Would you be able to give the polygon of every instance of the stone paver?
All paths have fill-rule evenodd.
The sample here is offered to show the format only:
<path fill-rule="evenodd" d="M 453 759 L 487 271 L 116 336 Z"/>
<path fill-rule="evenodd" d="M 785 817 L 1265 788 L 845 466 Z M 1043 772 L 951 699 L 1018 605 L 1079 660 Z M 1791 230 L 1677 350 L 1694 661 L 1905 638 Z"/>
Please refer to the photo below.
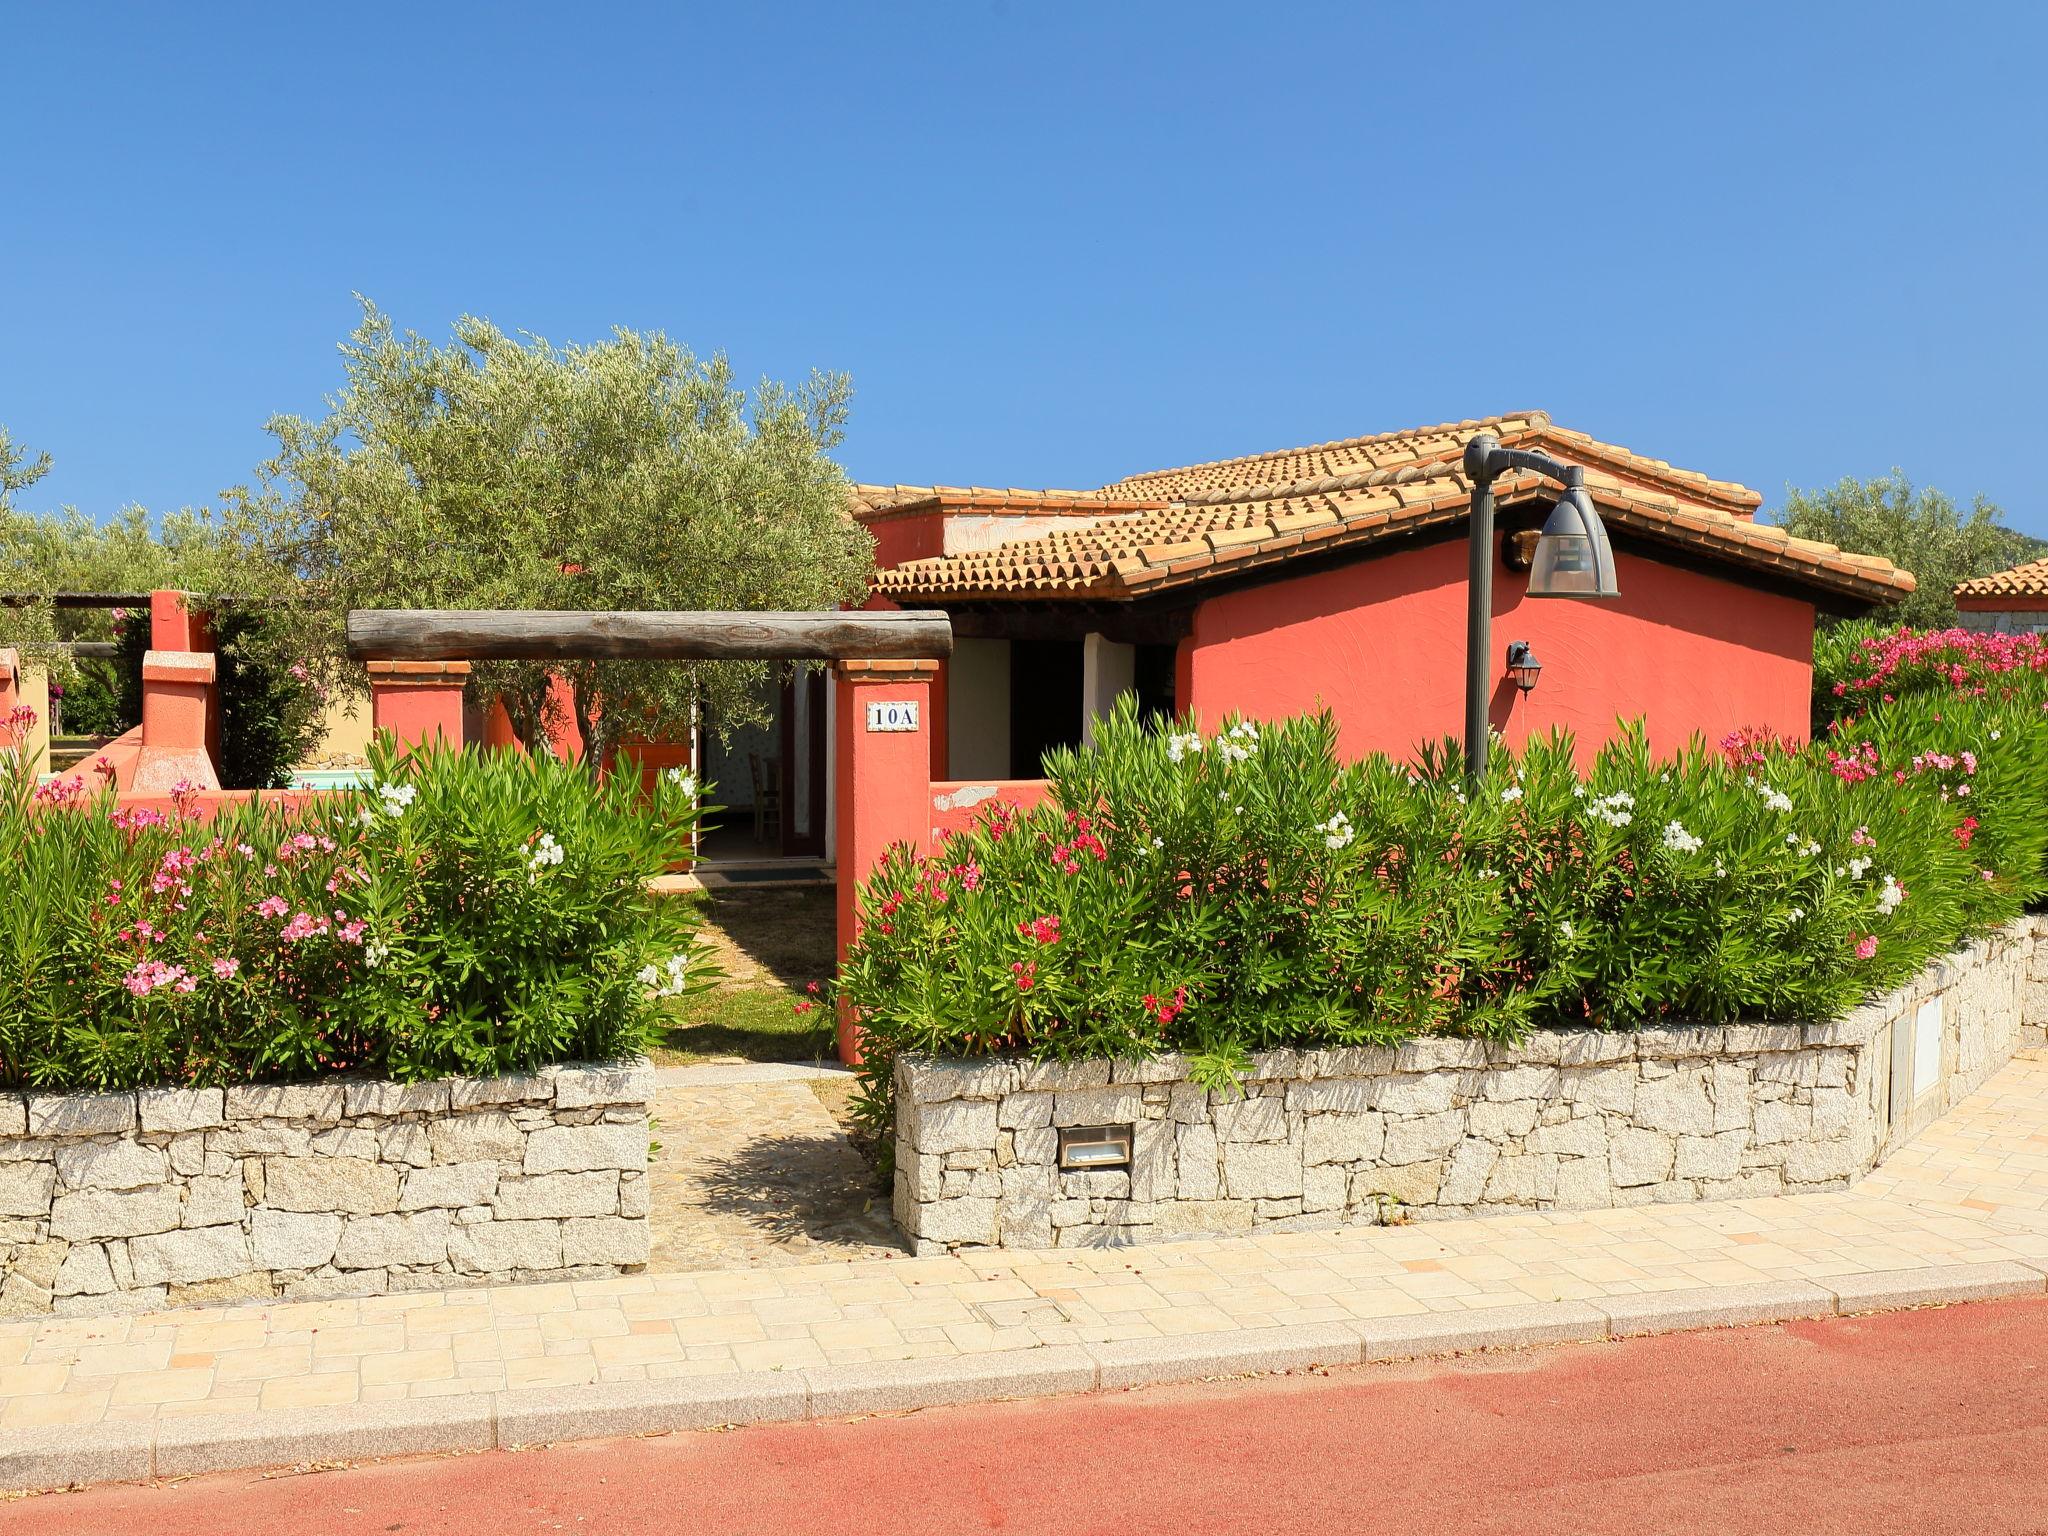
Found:
<path fill-rule="evenodd" d="M 655 1100 L 655 1149 L 649 1167 L 653 1273 L 787 1265 L 900 1256 L 906 1248 L 890 1221 L 887 1196 L 807 1080 L 815 1071 L 796 1077 L 709 1066 L 665 1072 Z"/>
<path fill-rule="evenodd" d="M 1030 1381 L 1097 1344 L 1155 1340 L 1162 1358 L 1209 1334 L 1228 1352 L 1258 1352 L 1243 1330 L 1339 1323 L 1374 1339 L 1402 1318 L 1537 1318 L 1554 1331 L 1594 1326 L 1574 1301 L 1633 1316 L 1636 1299 L 1666 1291 L 1679 1313 L 1714 1319 L 1709 1290 L 1750 1289 L 1724 1298 L 1747 1315 L 1795 1315 L 1839 1278 L 1894 1276 L 1844 1287 L 1857 1294 L 1912 1294 L 1899 1275 L 1946 1265 L 2024 1278 L 2047 1270 L 2048 1057 L 2015 1060 L 1967 1103 L 1855 1189 L 1831 1194 L 1476 1219 L 1123 1248 L 861 1260 L 654 1273 L 596 1281 L 91 1318 L 48 1319 L 0 1326 L 0 1462 L 75 1426 L 97 1426 L 101 1448 L 119 1445 L 124 1428 L 150 1429 L 161 1449 L 182 1415 L 348 1409 L 453 1397 L 471 1405 L 524 1389 L 741 1377 L 808 1381 L 813 1410 L 844 1380 L 867 1390 L 878 1377 L 844 1369 L 905 1361 L 906 1392 L 931 1373 L 934 1391 L 956 1391 L 961 1367 L 997 1372 L 1002 1354 Z M 461 1402 L 445 1416 L 472 1433 Z"/>

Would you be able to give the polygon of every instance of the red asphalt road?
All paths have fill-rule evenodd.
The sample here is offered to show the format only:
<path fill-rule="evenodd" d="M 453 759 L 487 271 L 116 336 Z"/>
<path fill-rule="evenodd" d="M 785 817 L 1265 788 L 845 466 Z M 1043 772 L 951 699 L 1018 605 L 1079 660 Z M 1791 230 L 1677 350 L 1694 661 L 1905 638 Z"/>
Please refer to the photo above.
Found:
<path fill-rule="evenodd" d="M 327 1473 L 217 1476 L 164 1486 L 124 1485 L 0 1504 L 0 1531 L 52 1536 L 216 1536 L 220 1533 L 586 1533 L 875 1536 L 992 1532 L 1111 1536 L 1373 1532 L 1599 1536 L 1603 1533 L 2027 1533 L 2048 1531 L 2048 1301 L 2028 1300 L 1383 1367 L 879 1417 L 376 1464 Z"/>

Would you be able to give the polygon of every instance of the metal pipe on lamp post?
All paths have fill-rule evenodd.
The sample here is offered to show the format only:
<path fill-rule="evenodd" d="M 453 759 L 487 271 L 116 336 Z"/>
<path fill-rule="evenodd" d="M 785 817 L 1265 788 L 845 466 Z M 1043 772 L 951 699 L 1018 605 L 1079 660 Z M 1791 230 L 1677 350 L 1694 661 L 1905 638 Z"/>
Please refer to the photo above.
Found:
<path fill-rule="evenodd" d="M 1495 533 L 1494 480 L 1501 474 L 1519 470 L 1536 473 L 1565 487 L 1565 493 L 1546 522 L 1531 561 L 1527 596 L 1596 599 L 1618 596 L 1613 558 L 1606 532 L 1585 489 L 1584 469 L 1536 451 L 1505 448 L 1493 434 L 1481 433 L 1468 440 L 1463 453 L 1463 469 L 1472 486 L 1468 558 L 1468 608 L 1466 666 L 1465 751 L 1468 782 L 1475 786 L 1486 771 L 1492 667 L 1491 612 Z"/>

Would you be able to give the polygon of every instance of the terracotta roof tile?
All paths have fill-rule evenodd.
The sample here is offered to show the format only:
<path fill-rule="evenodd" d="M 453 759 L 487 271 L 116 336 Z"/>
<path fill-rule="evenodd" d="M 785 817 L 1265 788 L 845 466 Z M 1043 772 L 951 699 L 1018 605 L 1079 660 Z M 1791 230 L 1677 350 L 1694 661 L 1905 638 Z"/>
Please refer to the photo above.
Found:
<path fill-rule="evenodd" d="M 1464 518 L 1470 490 L 1454 458 L 1425 466 L 1377 467 L 1240 491 L 1193 491 L 1183 503 L 1089 521 L 988 549 L 915 561 L 877 574 L 876 591 L 899 599 L 954 600 L 1031 596 L 1110 599 L 1225 574 L 1300 550 L 1361 544 Z M 1753 524 L 1736 513 L 1715 512 L 1604 473 L 1588 473 L 1588 489 L 1612 525 L 1861 601 L 1891 598 L 1914 590 L 1913 576 L 1876 557 L 1845 557 L 1833 547 L 1793 538 L 1774 526 Z M 1495 483 L 1502 503 L 1547 494 L 1544 480 L 1515 474 Z"/>
<path fill-rule="evenodd" d="M 2048 558 L 2042 558 L 2002 571 L 1965 581 L 1955 587 L 1954 594 L 1957 598 L 2048 597 Z"/>

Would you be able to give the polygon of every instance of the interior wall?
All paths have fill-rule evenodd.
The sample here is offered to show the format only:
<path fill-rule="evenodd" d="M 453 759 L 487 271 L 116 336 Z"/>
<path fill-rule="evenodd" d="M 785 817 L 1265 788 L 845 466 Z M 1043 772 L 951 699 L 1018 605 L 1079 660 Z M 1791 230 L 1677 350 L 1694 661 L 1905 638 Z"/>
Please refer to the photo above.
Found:
<path fill-rule="evenodd" d="M 1002 639 L 958 639 L 943 671 L 946 689 L 947 779 L 1000 779 L 1009 777 L 1011 744 L 1010 729 L 1010 642 Z"/>

